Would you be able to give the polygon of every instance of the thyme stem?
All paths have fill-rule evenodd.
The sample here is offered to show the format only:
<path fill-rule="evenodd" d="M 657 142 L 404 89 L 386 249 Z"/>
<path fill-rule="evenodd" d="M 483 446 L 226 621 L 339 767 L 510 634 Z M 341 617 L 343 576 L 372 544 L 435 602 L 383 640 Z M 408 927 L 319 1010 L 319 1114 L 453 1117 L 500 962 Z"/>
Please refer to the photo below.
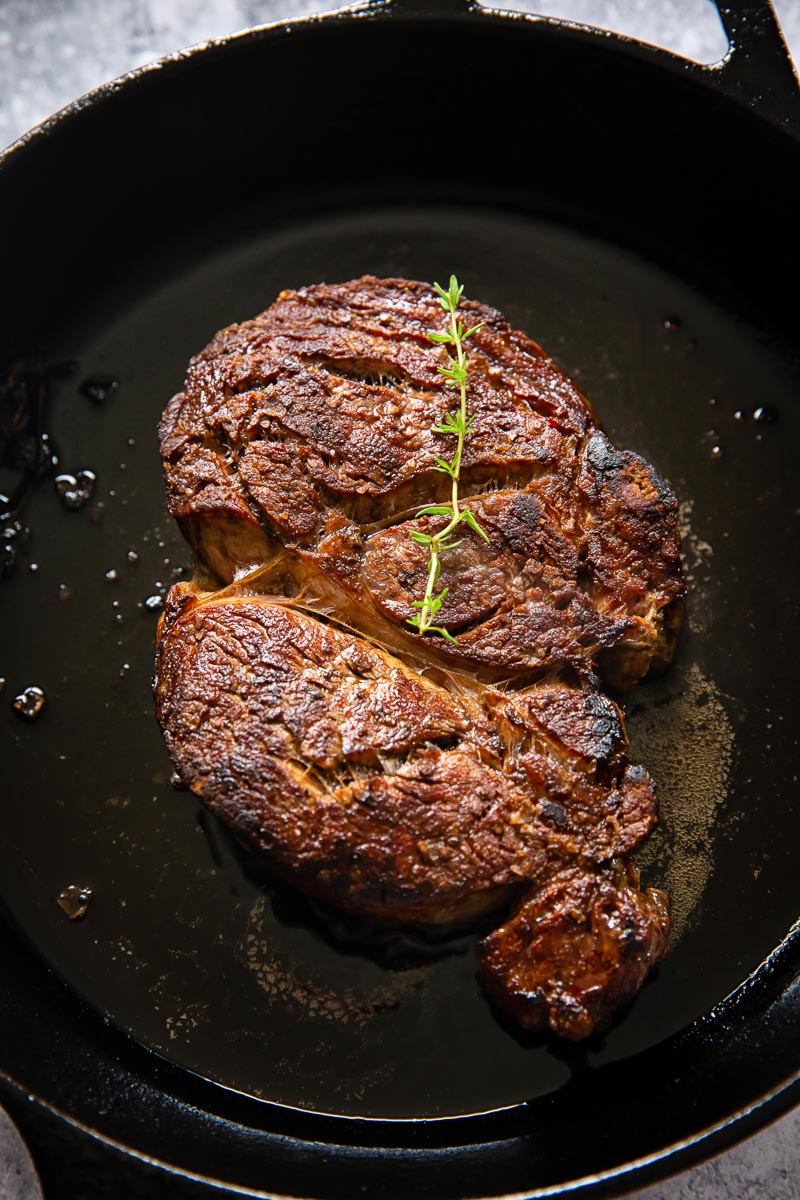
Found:
<path fill-rule="evenodd" d="M 449 329 L 447 333 L 429 332 L 428 337 L 436 344 L 452 346 L 454 353 L 449 355 L 450 366 L 437 368 L 448 384 L 459 388 L 459 409 L 455 414 L 449 413 L 433 428 L 435 432 L 457 436 L 456 449 L 450 461 L 437 457 L 435 469 L 451 476 L 451 500 L 449 504 L 429 506 L 420 510 L 416 516 L 448 516 L 449 520 L 439 532 L 431 535 L 415 532 L 411 536 L 416 543 L 428 547 L 429 563 L 425 593 L 422 601 L 413 602 L 419 611 L 409 622 L 420 634 L 435 633 L 454 643 L 457 639 L 443 626 L 433 622 L 448 593 L 447 587 L 437 596 L 435 590 L 441 573 L 443 552 L 460 543 L 447 540 L 463 521 L 487 542 L 487 536 L 468 507 L 460 504 L 459 497 L 460 472 L 465 440 L 474 423 L 474 417 L 467 417 L 467 359 L 463 343 L 482 326 L 483 322 L 466 331 L 457 316 L 458 305 L 463 291 L 455 276 L 451 276 L 448 291 L 435 284 L 441 306 L 449 315 Z"/>

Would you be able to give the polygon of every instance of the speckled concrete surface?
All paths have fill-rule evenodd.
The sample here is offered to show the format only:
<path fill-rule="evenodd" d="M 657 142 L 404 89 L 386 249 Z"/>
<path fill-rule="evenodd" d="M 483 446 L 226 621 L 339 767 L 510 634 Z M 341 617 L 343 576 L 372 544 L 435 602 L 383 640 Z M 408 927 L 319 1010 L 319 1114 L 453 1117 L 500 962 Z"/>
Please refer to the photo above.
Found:
<path fill-rule="evenodd" d="M 0 145 L 4 145 L 66 103 L 108 79 L 171 51 L 252 25 L 341 7 L 337 0 L 103 0 L 0 0 Z M 800 1196 L 800 1110 L 795 1110 L 773 1125 L 716 1158 L 674 1178 L 630 1194 L 630 1200 L 798 1200 Z M 698 61 L 713 62 L 725 54 L 726 42 L 716 13 L 708 0 L 545 0 L 494 0 L 493 7 L 517 8 L 596 25 L 659 44 Z M 0 1200 L 40 1200 L 39 1185 L 21 1153 L 15 1130 L 0 1112 Z M 796 62 L 800 62 L 800 0 L 776 0 L 775 6 Z"/>
<path fill-rule="evenodd" d="M 671 1179 L 630 1194 L 627 1200 L 797 1200 L 800 1195 L 800 1110 L 795 1110 L 778 1122 L 715 1158 Z"/>
<path fill-rule="evenodd" d="M 339 8 L 344 0 L 104 0 L 0 0 L 0 139 L 2 146 L 66 103 L 108 79 L 179 48 L 256 24 Z M 726 40 L 711 0 L 524 0 L 486 0 L 492 7 L 544 12 L 553 16 L 600 26 L 653 42 L 700 61 L 713 62 L 725 54 Z M 775 0 L 788 42 L 800 62 L 800 0 Z"/>
<path fill-rule="evenodd" d="M 42 1193 L 36 1173 L 27 1150 L 16 1128 L 1 1108 L 0 1110 L 0 1200 L 42 1200 Z"/>

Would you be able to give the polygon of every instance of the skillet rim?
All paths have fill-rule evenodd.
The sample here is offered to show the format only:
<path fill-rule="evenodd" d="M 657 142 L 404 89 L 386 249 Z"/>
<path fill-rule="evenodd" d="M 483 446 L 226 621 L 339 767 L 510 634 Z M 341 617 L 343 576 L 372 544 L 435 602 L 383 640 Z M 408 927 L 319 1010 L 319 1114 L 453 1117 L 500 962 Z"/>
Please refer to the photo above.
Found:
<path fill-rule="evenodd" d="M 714 64 L 701 64 L 655 46 L 576 22 L 476 5 L 472 0 L 451 0 L 431 13 L 423 0 L 368 0 L 363 4 L 348 5 L 328 12 L 270 22 L 197 43 L 132 69 L 73 100 L 0 151 L 0 189 L 5 168 L 23 161 L 28 147 L 40 145 L 86 111 L 107 104 L 123 88 L 129 90 L 141 80 L 165 69 L 178 70 L 201 57 L 227 53 L 231 46 L 272 41 L 298 29 L 307 32 L 330 25 L 362 20 L 439 20 L 444 24 L 456 17 L 482 20 L 496 25 L 514 23 L 566 31 L 578 44 L 603 45 L 614 53 L 631 56 L 648 65 L 687 78 L 796 139 L 800 134 L 800 121 L 795 128 L 745 99 L 730 86 L 733 79 L 727 73 L 731 63 L 746 58 L 730 36 L 729 51 Z M 561 1184 L 523 1192 L 504 1193 L 503 1200 L 532 1200 L 588 1190 L 593 1194 L 608 1194 L 607 1186 L 625 1179 L 624 1190 L 675 1172 L 676 1158 L 678 1171 L 726 1147 L 771 1121 L 800 1099 L 800 1069 L 769 1091 L 709 1127 L 638 1159 Z M 298 1196 L 255 1190 L 182 1168 L 118 1141 L 27 1090 L 0 1066 L 0 1081 L 59 1120 L 117 1152 L 171 1175 L 260 1200 L 298 1200 Z M 428 1125 L 433 1122 L 424 1119 L 392 1121 L 410 1128 Z M 771 953 L 776 954 L 793 941 L 791 929 Z M 722 1002 L 724 1006 L 749 980 L 745 980 Z M 40 964 L 48 965 L 34 945 Z"/>
<path fill-rule="evenodd" d="M 729 43 L 727 52 L 716 62 L 704 63 L 684 57 L 672 51 L 632 37 L 579 22 L 481 4 L 474 0 L 432 0 L 441 6 L 429 12 L 425 0 L 357 0 L 326 12 L 285 18 L 237 30 L 221 37 L 205 39 L 126 71 L 80 95 L 16 138 L 0 151 L 0 173 L 30 146 L 35 145 L 86 110 L 108 100 L 121 90 L 152 74 L 187 63 L 201 55 L 217 53 L 241 42 L 262 40 L 278 34 L 291 34 L 297 27 L 308 29 L 328 23 L 350 20 L 451 20 L 459 17 L 496 23 L 528 25 L 568 31 L 580 41 L 601 44 L 696 80 L 752 112 L 755 107 L 732 92 L 728 78 L 732 65 L 747 57 L 748 48 L 739 32 L 740 19 L 735 16 L 736 9 L 748 7 L 748 0 L 739 0 L 723 8 L 720 0 L 712 0 Z M 793 75 L 798 100 L 800 96 L 800 79 L 781 36 L 786 57 L 783 66 Z M 786 130 L 800 136 L 800 108 L 798 104 L 796 129 Z M 770 0 L 765 0 L 768 12 L 775 17 Z M 763 106 L 759 106 L 755 115 L 766 116 Z M 755 7 L 764 8 L 757 0 Z"/>
<path fill-rule="evenodd" d="M 693 1136 L 681 1139 L 655 1152 L 624 1164 L 549 1187 L 492 1195 L 471 1195 L 464 1200 L 547 1200 L 577 1192 L 590 1196 L 623 1196 L 632 1189 L 672 1177 L 728 1149 L 777 1120 L 800 1102 L 800 1070 L 791 1078 L 754 1102 L 739 1109 L 727 1118 Z M 306 1200 L 300 1193 L 270 1192 L 252 1188 L 183 1168 L 124 1144 L 74 1117 L 34 1093 L 26 1092 L 24 1099 L 71 1129 L 100 1143 L 107 1149 L 170 1176 L 254 1200 Z M 0 1067 L 0 1081 L 13 1089 L 22 1101 L 24 1088 Z M 621 1180 L 625 1180 L 623 1193 L 609 1191 L 609 1186 Z"/>

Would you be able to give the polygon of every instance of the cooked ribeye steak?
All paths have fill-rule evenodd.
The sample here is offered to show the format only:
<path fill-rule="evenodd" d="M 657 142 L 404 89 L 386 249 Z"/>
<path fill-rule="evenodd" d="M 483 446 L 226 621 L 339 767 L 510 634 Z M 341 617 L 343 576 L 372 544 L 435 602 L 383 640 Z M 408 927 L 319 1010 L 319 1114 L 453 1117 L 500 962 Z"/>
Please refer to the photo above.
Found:
<path fill-rule="evenodd" d="M 484 685 L 452 690 L 427 678 L 361 638 L 261 596 L 198 600 L 189 587 L 178 585 L 162 633 L 157 695 L 168 746 L 184 779 L 252 848 L 265 852 L 276 870 L 329 902 L 357 911 L 401 919 L 446 920 L 494 901 L 496 889 L 538 878 L 553 859 L 606 862 L 631 850 L 655 824 L 655 791 L 644 770 L 627 765 L 624 731 L 615 704 L 600 694 L 553 683 L 507 694 Z"/>
<path fill-rule="evenodd" d="M 414 654 L 417 637 L 406 623 L 423 591 L 428 553 L 409 534 L 441 527 L 445 517 L 415 518 L 419 507 L 449 499 L 449 480 L 434 467 L 447 441 L 430 428 L 453 404 L 453 394 L 437 368 L 447 361 L 447 350 L 428 341 L 427 332 L 443 323 L 435 291 L 419 282 L 367 279 L 285 293 L 261 316 L 221 331 L 190 365 L 184 390 L 169 403 L 160 430 L 169 507 L 211 578 L 228 583 L 284 552 L 282 588 L 312 592 L 328 611 L 401 651 Z M 616 450 L 598 428 L 588 400 L 541 349 L 494 310 L 463 300 L 465 323 L 486 322 L 470 340 L 469 407 L 475 418 L 462 461 L 460 489 L 489 535 L 489 543 L 470 537 L 446 557 L 441 583 L 450 592 L 437 620 L 459 637 L 435 646 L 439 660 L 493 678 L 566 669 L 590 681 L 598 669 L 607 683 L 621 689 L 670 661 L 684 603 L 675 499 L 650 465 L 632 452 Z"/>
<path fill-rule="evenodd" d="M 665 897 L 642 890 L 624 859 L 656 823 L 656 792 L 645 770 L 630 764 L 620 709 L 597 689 L 601 679 L 620 689 L 668 663 L 679 630 L 683 596 L 675 499 L 647 462 L 609 444 L 583 395 L 541 350 L 491 309 L 464 301 L 465 323 L 486 322 L 470 342 L 469 404 L 477 419 L 465 447 L 460 490 L 487 536 L 468 535 L 446 555 L 440 584 L 451 589 L 437 619 L 458 639 L 422 638 L 407 625 L 425 588 L 427 553 L 409 535 L 438 529 L 442 517 L 417 517 L 419 507 L 448 497 L 434 463 L 442 438 L 430 429 L 453 402 L 438 370 L 445 352 L 426 337 L 442 323 L 435 292 L 421 283 L 367 279 L 285 293 L 259 318 L 222 331 L 190 365 L 185 390 L 169 404 L 160 427 L 168 503 L 195 552 L 195 579 L 172 589 L 159 630 L 156 694 L 158 714 L 172 758 L 185 783 L 275 872 L 309 893 L 353 912 L 411 922 L 444 922 L 514 903 L 510 919 L 481 944 L 481 968 L 491 997 L 524 1026 L 578 1038 L 608 1023 L 666 951 L 669 920 Z"/>

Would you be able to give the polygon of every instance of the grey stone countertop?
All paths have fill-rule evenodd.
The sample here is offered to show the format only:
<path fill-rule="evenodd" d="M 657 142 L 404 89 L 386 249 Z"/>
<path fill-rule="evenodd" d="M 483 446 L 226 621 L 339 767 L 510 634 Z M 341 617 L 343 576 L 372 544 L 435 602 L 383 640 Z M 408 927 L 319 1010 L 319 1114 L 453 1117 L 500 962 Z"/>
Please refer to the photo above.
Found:
<path fill-rule="evenodd" d="M 188 45 L 253 25 L 341 7 L 335 0 L 141 0 L 0 0 L 0 145 L 4 145 L 76 97 L 123 72 Z M 800 1198 L 800 1110 L 796 1109 L 763 1130 L 716 1157 L 677 1176 L 630 1195 L 630 1200 L 791 1200 Z M 712 0 L 569 0 L 495 0 L 495 6 L 522 9 L 594 25 L 652 42 L 699 61 L 714 62 L 723 56 L 728 45 Z M 40 1194 L 14 1131 L 0 1110 L 0 1195 L 3 1200 L 33 1200 Z M 800 62 L 800 0 L 774 0 L 794 61 Z"/>

